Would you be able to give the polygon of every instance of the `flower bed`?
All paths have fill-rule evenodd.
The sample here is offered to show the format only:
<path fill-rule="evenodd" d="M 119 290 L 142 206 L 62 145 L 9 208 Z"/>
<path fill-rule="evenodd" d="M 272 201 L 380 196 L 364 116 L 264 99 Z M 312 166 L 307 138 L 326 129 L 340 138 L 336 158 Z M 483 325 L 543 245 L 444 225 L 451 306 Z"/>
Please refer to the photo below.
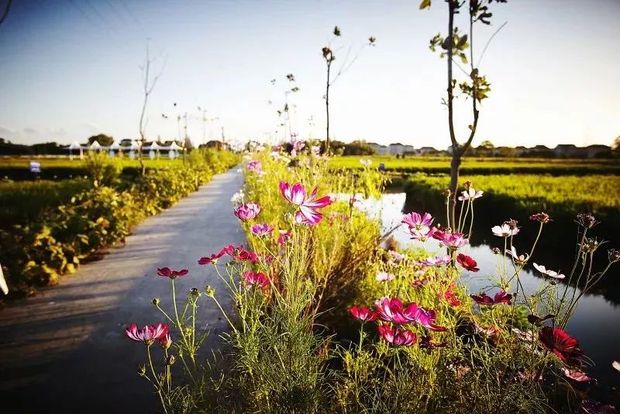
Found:
<path fill-rule="evenodd" d="M 445 255 L 428 258 L 424 251 L 402 250 L 390 243 L 383 245 L 378 224 L 356 208 L 356 199 L 379 194 L 385 178 L 368 164 L 356 178 L 328 171 L 326 161 L 312 150 L 303 155 L 301 145 L 293 145 L 296 155 L 264 150 L 247 163 L 246 188 L 233 198 L 234 213 L 246 231 L 248 246 L 226 246 L 197 260 L 203 265 L 214 267 L 230 291 L 192 290 L 179 309 L 174 287 L 176 277 L 194 277 L 183 270 L 159 269 L 158 274 L 171 279 L 174 311 L 161 309 L 157 300 L 153 302 L 167 321 L 166 326 L 128 327 L 127 336 L 146 345 L 149 365 L 139 373 L 149 379 L 158 393 L 164 412 L 193 412 L 208 408 L 228 412 L 389 412 L 393 411 L 478 413 L 499 412 L 521 413 L 570 412 L 595 408 L 612 410 L 611 406 L 587 398 L 601 391 L 587 374 L 588 362 L 577 340 L 564 330 L 582 293 L 554 281 L 561 275 L 536 264 L 545 276 L 535 294 L 524 293 L 519 276 L 526 262 L 536 259 L 536 245 L 550 217 L 543 213 L 533 214 L 527 227 L 510 220 L 491 229 L 493 234 L 504 241 L 502 256 L 511 257 L 484 291 L 468 293 L 459 283 L 462 270 L 477 272 L 476 259 L 459 252 L 471 236 L 474 205 L 483 194 L 468 186 L 460 196 L 460 207 L 447 226 L 438 227 L 430 214 L 412 213 L 402 219 L 414 240 L 434 239 L 445 248 Z M 231 329 L 225 338 L 227 352 L 220 363 L 205 365 L 198 359 L 198 349 L 204 338 L 198 337 L 196 309 L 202 296 L 219 306 Z M 589 266 L 598 247 L 587 235 L 595 221 L 589 214 L 578 217 L 582 239 L 574 269 L 563 277 L 584 279 L 591 288 L 620 257 L 617 250 L 609 250 L 609 262 L 602 273 L 594 273 Z M 512 239 L 528 229 L 538 234 L 528 252 L 516 252 Z M 180 358 L 186 377 L 173 383 L 171 365 Z M 234 299 L 233 312 L 224 310 L 220 304 L 228 294 Z M 152 347 L 159 341 L 162 348 L 161 359 L 152 360 Z M 345 201 L 338 201 L 334 194 L 356 194 Z M 358 335 L 342 334 L 354 327 Z"/>

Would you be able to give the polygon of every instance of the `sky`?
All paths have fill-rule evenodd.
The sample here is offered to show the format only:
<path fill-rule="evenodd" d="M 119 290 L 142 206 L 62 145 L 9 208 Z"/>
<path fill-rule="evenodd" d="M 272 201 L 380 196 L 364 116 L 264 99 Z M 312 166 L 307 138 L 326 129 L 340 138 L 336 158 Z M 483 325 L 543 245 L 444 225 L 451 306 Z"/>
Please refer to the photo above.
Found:
<path fill-rule="evenodd" d="M 334 69 L 349 66 L 330 89 L 331 138 L 346 141 L 358 139 L 387 144 L 395 141 L 416 146 L 448 147 L 447 111 L 442 102 L 446 88 L 446 62 L 428 49 L 429 39 L 447 27 L 447 6 L 443 1 L 434 0 L 431 10 L 419 11 L 418 0 L 193 1 L 49 0 L 15 0 L 6 21 L 0 25 L 0 136 L 19 143 L 84 141 L 90 136 L 102 132 L 118 138 L 136 138 L 143 95 L 143 68 L 147 43 L 153 60 L 151 72 L 160 76 L 150 96 L 147 111 L 147 138 L 176 138 L 183 135 L 176 118 L 187 113 L 187 132 L 195 144 L 224 135 L 228 140 L 276 142 L 286 137 L 289 128 L 282 128 L 276 112 L 287 100 L 290 106 L 290 129 L 302 138 L 325 136 L 325 64 L 320 49 L 329 44 L 335 53 Z M 620 133 L 620 24 L 620 0 L 510 0 L 505 4 L 491 3 L 492 25 L 475 31 L 474 52 L 477 61 L 486 42 L 501 25 L 478 66 L 491 83 L 490 97 L 481 106 L 478 132 L 474 144 L 487 140 L 499 145 L 611 144 Z M 457 104 L 457 134 L 465 138 L 471 115 L 470 102 L 460 99 Z M 285 93 L 292 85 L 285 75 L 294 74 L 299 92 Z M 341 27 L 342 36 L 334 39 L 333 26 Z M 376 36 L 376 47 L 369 47 L 367 39 Z M 456 22 L 465 28 L 464 14 Z"/>

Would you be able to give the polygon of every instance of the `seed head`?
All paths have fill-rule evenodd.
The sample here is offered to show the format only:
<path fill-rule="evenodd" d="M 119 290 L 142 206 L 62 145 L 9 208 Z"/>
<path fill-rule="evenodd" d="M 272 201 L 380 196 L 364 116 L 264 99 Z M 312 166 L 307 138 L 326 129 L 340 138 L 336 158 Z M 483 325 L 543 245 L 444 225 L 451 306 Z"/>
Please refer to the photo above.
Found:
<path fill-rule="evenodd" d="M 542 224 L 546 224 L 552 221 L 550 217 L 547 213 L 543 212 L 533 214 L 528 218 L 532 221 L 537 221 L 541 223 Z"/>

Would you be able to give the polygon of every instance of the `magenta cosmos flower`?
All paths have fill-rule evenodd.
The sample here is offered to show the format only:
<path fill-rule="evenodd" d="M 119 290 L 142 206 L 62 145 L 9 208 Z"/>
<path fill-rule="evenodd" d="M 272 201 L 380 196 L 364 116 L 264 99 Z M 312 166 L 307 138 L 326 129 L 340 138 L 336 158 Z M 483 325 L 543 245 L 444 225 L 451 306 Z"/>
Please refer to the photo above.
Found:
<path fill-rule="evenodd" d="M 284 244 L 291 238 L 292 234 L 291 232 L 284 230 L 280 230 L 279 233 L 277 241 L 277 243 L 281 245 Z"/>
<path fill-rule="evenodd" d="M 133 323 L 127 327 L 125 331 L 126 335 L 132 340 L 138 342 L 143 342 L 148 345 L 152 344 L 155 340 L 159 340 L 166 337 L 168 334 L 169 328 L 167 324 L 160 323 L 156 325 L 145 325 L 142 329 L 138 329 L 137 325 Z"/>
<path fill-rule="evenodd" d="M 493 299 L 485 293 L 481 293 L 477 295 L 472 294 L 470 296 L 477 304 L 486 306 L 490 306 L 498 304 L 510 304 L 512 299 L 512 295 L 507 293 L 503 290 L 501 290 L 495 294 Z"/>
<path fill-rule="evenodd" d="M 255 235 L 261 237 L 265 236 L 269 236 L 273 230 L 272 226 L 268 224 L 256 224 L 251 227 L 251 232 Z"/>
<path fill-rule="evenodd" d="M 417 323 L 426 328 L 435 331 L 444 331 L 448 329 L 435 324 L 436 318 L 436 313 L 431 310 L 427 310 L 414 303 L 404 305 L 400 299 L 396 298 L 386 298 L 379 299 L 376 303 L 376 313 L 379 318 L 387 322 L 392 322 L 398 324 Z"/>
<path fill-rule="evenodd" d="M 255 203 L 246 203 L 248 204 L 243 204 L 236 208 L 234 211 L 235 216 L 241 220 L 245 221 L 253 219 L 259 214 L 261 209 L 259 205 Z"/>
<path fill-rule="evenodd" d="M 198 264 L 203 265 L 207 265 L 212 263 L 214 264 L 218 262 L 216 261 L 225 255 L 232 255 L 235 249 L 233 245 L 229 244 L 221 249 L 219 252 L 211 254 L 210 256 L 202 257 L 198 260 Z"/>
<path fill-rule="evenodd" d="M 175 279 L 176 277 L 180 277 L 184 276 L 188 274 L 188 269 L 173 270 L 168 267 L 157 268 L 157 275 L 161 276 L 162 277 L 167 277 L 171 279 Z"/>
<path fill-rule="evenodd" d="M 467 255 L 463 254 L 458 254 L 457 258 L 457 262 L 465 269 L 472 272 L 478 272 L 479 268 L 477 266 L 477 262 L 471 257 Z"/>
<path fill-rule="evenodd" d="M 369 308 L 360 306 L 360 307 L 356 306 L 352 306 L 349 310 L 350 314 L 356 319 L 365 322 L 374 321 L 377 317 L 376 313 Z"/>
<path fill-rule="evenodd" d="M 396 346 L 410 346 L 416 343 L 417 337 L 415 333 L 411 331 L 398 327 L 394 327 L 387 324 L 380 324 L 377 329 L 380 336 L 387 342 Z"/>
<path fill-rule="evenodd" d="M 282 195 L 285 199 L 299 208 L 295 215 L 295 222 L 302 224 L 313 225 L 317 224 L 322 220 L 323 216 L 318 210 L 327 206 L 334 202 L 330 196 L 317 197 L 318 188 L 316 186 L 310 194 L 306 194 L 306 190 L 300 182 L 292 185 L 282 180 L 279 185 L 280 191 Z"/>
<path fill-rule="evenodd" d="M 261 161 L 257 160 L 252 160 L 247 163 L 246 167 L 248 171 L 257 172 L 257 173 L 262 171 L 262 165 Z"/>
<path fill-rule="evenodd" d="M 565 363 L 568 364 L 574 364 L 579 362 L 583 356 L 583 352 L 579 346 L 579 342 L 562 329 L 557 327 L 543 327 L 539 334 L 539 339 L 546 349 L 553 353 Z"/>
<path fill-rule="evenodd" d="M 263 289 L 267 288 L 270 282 L 266 275 L 262 272 L 245 271 L 244 276 L 244 280 L 246 284 L 251 285 L 255 285 Z"/>

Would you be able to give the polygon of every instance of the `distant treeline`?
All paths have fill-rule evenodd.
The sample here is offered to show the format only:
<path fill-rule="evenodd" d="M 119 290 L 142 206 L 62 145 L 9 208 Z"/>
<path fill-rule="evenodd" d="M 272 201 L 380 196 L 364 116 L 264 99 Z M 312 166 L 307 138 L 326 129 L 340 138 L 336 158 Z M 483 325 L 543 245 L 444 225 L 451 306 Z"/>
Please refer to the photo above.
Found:
<path fill-rule="evenodd" d="M 16 144 L 0 137 L 0 155 L 67 155 L 68 153 L 64 147 L 55 142 L 49 142 L 30 145 Z"/>

